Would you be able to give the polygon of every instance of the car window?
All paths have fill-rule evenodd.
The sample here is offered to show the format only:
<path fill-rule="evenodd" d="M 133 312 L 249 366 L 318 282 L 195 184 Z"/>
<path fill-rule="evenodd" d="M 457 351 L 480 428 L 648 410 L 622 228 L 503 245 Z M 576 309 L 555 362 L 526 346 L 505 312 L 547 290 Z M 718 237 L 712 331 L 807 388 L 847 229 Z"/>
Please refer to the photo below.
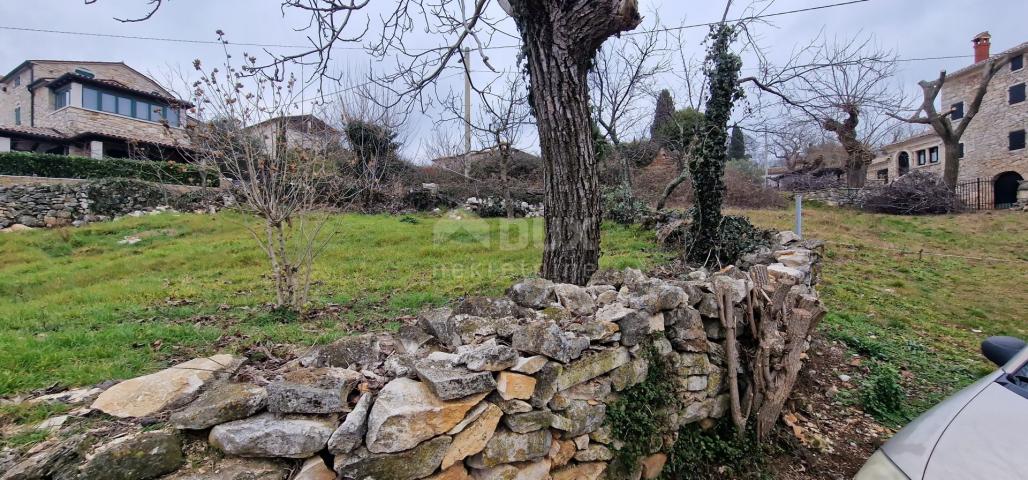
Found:
<path fill-rule="evenodd" d="M 1028 399 L 1028 362 L 1019 369 L 1013 373 L 1000 378 L 997 382 L 1026 399 Z"/>

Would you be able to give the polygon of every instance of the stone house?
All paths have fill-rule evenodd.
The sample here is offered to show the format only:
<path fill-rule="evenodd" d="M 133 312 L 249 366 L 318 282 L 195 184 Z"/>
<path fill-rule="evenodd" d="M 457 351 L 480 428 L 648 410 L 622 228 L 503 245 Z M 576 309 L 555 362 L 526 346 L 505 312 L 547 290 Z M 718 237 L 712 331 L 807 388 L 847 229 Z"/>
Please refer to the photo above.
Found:
<path fill-rule="evenodd" d="M 248 130 L 259 137 L 264 143 L 269 152 L 276 152 L 279 148 L 322 149 L 330 145 L 338 145 L 341 141 L 342 132 L 313 115 L 307 114 L 303 115 L 282 116 L 263 121 L 249 127 Z"/>
<path fill-rule="evenodd" d="M 184 151 L 190 149 L 190 141 L 186 131 L 187 111 L 193 105 L 178 98 L 152 79 L 121 62 L 26 60 L 0 79 L 0 151 L 20 151 L 87 156 L 94 158 L 139 156 L 152 159 L 182 160 Z"/>
<path fill-rule="evenodd" d="M 954 121 L 960 121 L 977 88 L 985 60 L 1010 55 L 1010 61 L 993 78 L 978 114 L 965 132 L 961 142 L 959 182 L 982 180 L 992 186 L 992 205 L 999 207 L 1015 203 L 1019 183 L 1028 177 L 1028 150 L 1026 146 L 1026 129 L 1028 125 L 1028 102 L 1025 97 L 1028 72 L 1024 64 L 1025 54 L 1028 50 L 1028 41 L 996 55 L 990 55 L 991 37 L 986 31 L 973 38 L 975 63 L 948 74 L 941 93 L 941 110 L 950 110 Z M 929 131 L 883 147 L 868 169 L 868 179 L 889 182 L 911 171 L 922 170 L 942 175 L 945 147 L 934 131 Z"/>

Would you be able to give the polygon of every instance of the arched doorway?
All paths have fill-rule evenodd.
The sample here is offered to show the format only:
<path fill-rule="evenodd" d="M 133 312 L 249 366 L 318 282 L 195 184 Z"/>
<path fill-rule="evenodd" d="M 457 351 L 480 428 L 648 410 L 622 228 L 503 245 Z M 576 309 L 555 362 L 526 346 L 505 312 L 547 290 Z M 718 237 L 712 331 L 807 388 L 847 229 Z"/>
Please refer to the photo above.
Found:
<path fill-rule="evenodd" d="M 910 158 L 908 153 L 904 151 L 899 153 L 897 162 L 898 164 L 898 176 L 901 176 L 909 172 L 910 164 Z"/>
<path fill-rule="evenodd" d="M 993 184 L 994 198 L 994 207 L 998 209 L 1003 208 L 1008 208 L 1017 202 L 1017 190 L 1023 178 L 1018 172 L 1009 171 L 1000 174 L 996 176 Z"/>

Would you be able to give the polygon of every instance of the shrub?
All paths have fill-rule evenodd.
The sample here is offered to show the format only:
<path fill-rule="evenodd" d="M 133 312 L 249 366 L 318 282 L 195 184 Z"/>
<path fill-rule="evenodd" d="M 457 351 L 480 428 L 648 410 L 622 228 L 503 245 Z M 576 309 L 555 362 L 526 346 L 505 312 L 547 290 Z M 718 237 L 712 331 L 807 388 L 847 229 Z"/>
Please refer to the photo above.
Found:
<path fill-rule="evenodd" d="M 938 175 L 921 171 L 914 171 L 900 177 L 894 182 L 883 187 L 868 190 L 863 196 L 861 203 L 863 209 L 877 213 L 908 215 L 939 214 L 953 212 L 958 204 L 955 195 Z"/>
<path fill-rule="evenodd" d="M 902 415 L 905 398 L 905 394 L 900 382 L 900 376 L 896 369 L 887 363 L 879 363 L 872 367 L 871 374 L 867 380 L 862 386 L 860 392 L 861 400 L 865 410 L 880 420 L 887 420 Z"/>
<path fill-rule="evenodd" d="M 645 202 L 634 197 L 629 190 L 622 186 L 606 190 L 603 194 L 603 218 L 624 225 L 629 225 L 642 222 L 651 212 L 649 208 Z"/>
<path fill-rule="evenodd" d="M 99 159 L 81 157 L 20 152 L 0 153 L 0 174 L 5 175 L 33 176 L 59 178 L 93 179 L 98 178 L 128 178 L 161 183 L 200 185 L 203 181 L 202 172 L 195 167 L 186 164 L 171 162 L 160 162 L 107 158 Z M 208 177 L 208 182 L 216 186 L 218 175 L 212 172 Z"/>
<path fill-rule="evenodd" d="M 719 228 L 717 250 L 709 255 L 705 252 L 701 254 L 691 248 L 694 224 L 687 222 L 678 224 L 675 230 L 659 233 L 665 237 L 661 240 L 665 247 L 672 248 L 684 248 L 687 260 L 700 264 L 706 265 L 715 258 L 724 264 L 735 264 L 745 254 L 757 251 L 762 248 L 770 248 L 774 242 L 775 234 L 774 230 L 767 230 L 756 227 L 745 217 L 740 216 L 724 215 Z M 684 213 L 681 218 L 688 219 L 692 218 L 692 208 Z M 672 219 L 668 219 L 662 228 L 672 225 Z"/>

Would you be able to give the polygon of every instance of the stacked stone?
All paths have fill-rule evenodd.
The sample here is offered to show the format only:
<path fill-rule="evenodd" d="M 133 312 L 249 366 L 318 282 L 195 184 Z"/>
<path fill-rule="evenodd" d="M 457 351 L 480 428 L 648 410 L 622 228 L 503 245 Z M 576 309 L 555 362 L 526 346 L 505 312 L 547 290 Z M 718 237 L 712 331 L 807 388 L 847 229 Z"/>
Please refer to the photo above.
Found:
<path fill-rule="evenodd" d="M 677 280 L 651 279 L 637 270 L 599 271 L 585 287 L 529 278 L 512 286 L 506 298 L 471 297 L 453 307 L 428 310 L 394 334 L 370 334 L 344 338 L 296 358 L 261 382 L 227 379 L 243 359 L 220 355 L 118 384 L 99 395 L 91 408 L 122 418 L 166 417 L 171 429 L 133 434 L 106 445 L 77 449 L 84 459 L 67 478 L 90 478 L 89 471 L 130 469 L 132 478 L 151 478 L 172 472 L 170 479 L 210 478 L 183 464 L 178 431 L 199 432 L 227 457 L 217 465 L 218 478 L 286 478 L 290 470 L 286 459 L 305 460 L 292 479 L 477 479 L 583 479 L 616 478 L 607 468 L 624 441 L 614 436 L 606 417 L 607 408 L 623 391 L 645 381 L 655 354 L 674 372 L 670 381 L 681 404 L 669 415 L 668 437 L 655 440 L 634 471 L 635 478 L 657 478 L 667 458 L 663 453 L 679 427 L 696 421 L 708 427 L 728 409 L 719 305 L 714 292 L 727 292 L 740 320 L 743 300 L 756 285 L 772 291 L 777 285 L 799 285 L 800 295 L 815 295 L 809 284 L 819 258 L 817 245 L 782 234 L 783 245 L 767 255 L 766 263 L 747 272 L 732 266 L 718 272 L 695 271 Z M 120 455 L 89 453 L 116 449 Z M 152 471 L 141 472 L 140 465 L 152 465 Z M 255 470 L 271 472 L 254 477 Z"/>
<path fill-rule="evenodd" d="M 33 185 L 0 187 L 0 228 L 6 228 L 15 224 L 21 224 L 30 227 L 50 227 L 70 224 L 74 221 L 83 219 L 88 213 L 89 207 L 84 188 L 78 185 L 58 185 Z"/>

